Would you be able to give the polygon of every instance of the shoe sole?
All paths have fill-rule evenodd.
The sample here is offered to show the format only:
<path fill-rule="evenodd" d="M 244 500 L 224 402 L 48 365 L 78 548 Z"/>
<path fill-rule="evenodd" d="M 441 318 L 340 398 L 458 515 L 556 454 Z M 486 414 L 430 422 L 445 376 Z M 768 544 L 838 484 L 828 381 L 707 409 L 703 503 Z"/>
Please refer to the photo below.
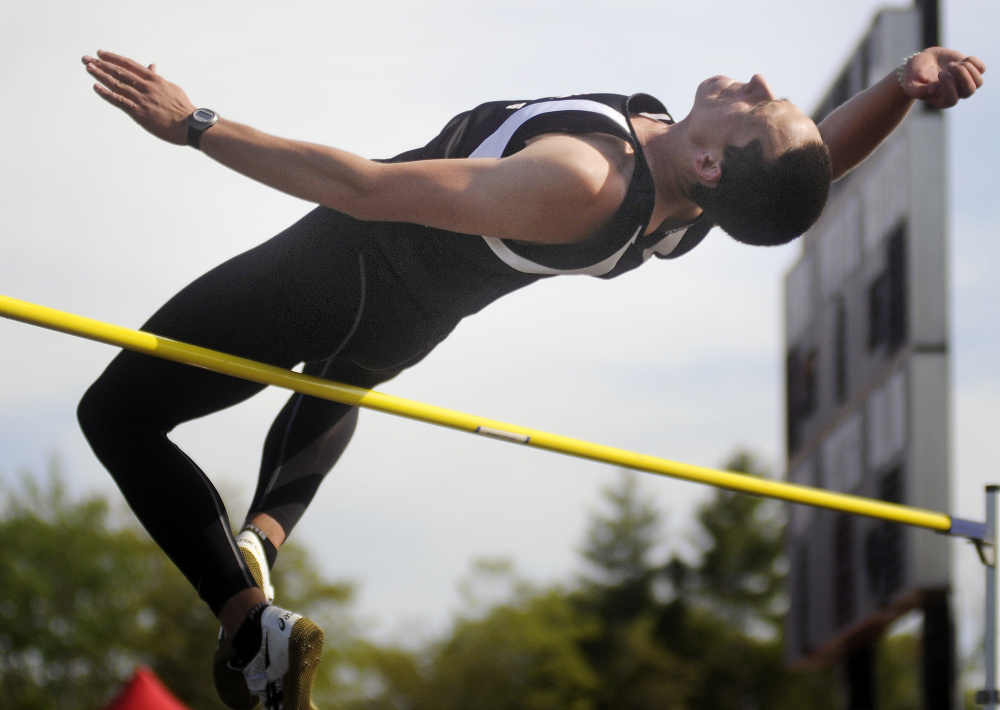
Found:
<path fill-rule="evenodd" d="M 289 669 L 283 678 L 283 710 L 317 710 L 311 701 L 311 692 L 322 654 L 324 635 L 322 629 L 309 619 L 303 617 L 298 619 L 292 629 L 289 640 Z"/>

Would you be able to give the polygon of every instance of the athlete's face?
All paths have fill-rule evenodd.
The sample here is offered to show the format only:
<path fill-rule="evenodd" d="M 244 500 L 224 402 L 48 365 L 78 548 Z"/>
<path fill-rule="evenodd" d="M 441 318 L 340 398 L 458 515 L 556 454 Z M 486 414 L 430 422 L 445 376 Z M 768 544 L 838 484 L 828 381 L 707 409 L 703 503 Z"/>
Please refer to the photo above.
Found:
<path fill-rule="evenodd" d="M 691 136 L 696 145 L 707 148 L 745 145 L 755 139 L 760 139 L 769 157 L 776 157 L 788 149 L 805 143 L 822 141 L 818 129 L 813 121 L 791 102 L 776 97 L 762 76 L 756 74 L 746 83 L 723 76 L 710 77 L 699 85 L 689 119 Z"/>

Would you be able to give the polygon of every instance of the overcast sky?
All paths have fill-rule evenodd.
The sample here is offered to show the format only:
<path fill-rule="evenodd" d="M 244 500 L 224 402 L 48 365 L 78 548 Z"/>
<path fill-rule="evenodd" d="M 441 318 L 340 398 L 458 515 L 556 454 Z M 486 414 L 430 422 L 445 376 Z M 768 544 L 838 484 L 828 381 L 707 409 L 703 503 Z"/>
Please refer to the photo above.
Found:
<path fill-rule="evenodd" d="M 0 39 L 8 54 L 0 76 L 5 111 L 0 114 L 0 293 L 135 328 L 176 290 L 220 261 L 275 234 L 310 207 L 229 172 L 192 150 L 159 143 L 95 97 L 78 57 L 102 47 L 157 64 L 161 74 L 185 88 L 194 102 L 264 130 L 383 158 L 424 143 L 454 114 L 483 101 L 599 91 L 653 93 L 679 118 L 687 113 L 698 81 L 717 72 L 744 79 L 763 73 L 776 92 L 811 110 L 872 20 L 878 2 L 722 1 L 699 3 L 559 1 L 478 2 L 378 0 L 356 3 L 257 0 L 156 3 L 97 0 L 87 3 L 4 3 L 0 9 Z M 464 324 L 418 368 L 379 388 L 389 393 L 505 421 L 691 463 L 717 467 L 738 447 L 749 447 L 779 471 L 783 469 L 782 282 L 799 248 L 752 249 L 715 232 L 696 251 L 676 262 L 656 262 L 611 283 L 585 277 L 553 279 L 508 297 Z M 526 576 L 542 582 L 572 575 L 586 522 L 614 470 L 367 411 L 352 446 L 295 532 L 330 576 L 359 582 L 358 608 L 388 631 L 410 622 L 438 628 L 459 604 L 455 586 L 475 556 L 511 557 Z M 998 244 L 998 91 L 990 84 L 971 101 L 949 112 L 950 284 L 955 515 L 982 519 L 982 487 L 1000 459 L 996 412 L 1000 410 Z M 75 402 L 115 353 L 109 347 L 3 320 L 0 324 L 0 477 L 25 469 L 41 472 L 57 453 L 75 490 L 117 492 L 77 431 Z M 241 519 L 253 489 L 262 437 L 287 394 L 268 391 L 245 405 L 177 430 L 176 439 L 221 486 L 235 519 Z M 993 0 L 948 2 L 943 12 L 944 42 L 1000 67 L 997 35 L 1000 6 Z M 704 488 L 652 477 L 647 481 L 679 536 Z M 956 547 L 967 600 L 978 600 L 983 579 L 970 549 Z"/>

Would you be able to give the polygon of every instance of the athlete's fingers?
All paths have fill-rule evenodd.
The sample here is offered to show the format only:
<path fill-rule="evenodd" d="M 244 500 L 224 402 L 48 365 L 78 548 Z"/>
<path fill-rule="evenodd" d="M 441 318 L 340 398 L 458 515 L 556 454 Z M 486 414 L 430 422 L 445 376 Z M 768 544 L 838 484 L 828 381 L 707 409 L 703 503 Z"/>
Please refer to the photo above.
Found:
<path fill-rule="evenodd" d="M 127 100 L 128 104 L 134 107 L 137 96 L 136 90 L 130 85 L 118 77 L 108 72 L 106 63 L 98 61 L 87 63 L 86 67 L 89 73 L 112 94 L 119 96 Z M 104 92 L 98 91 L 98 93 L 107 98 Z"/>
<path fill-rule="evenodd" d="M 972 58 L 964 60 L 963 64 L 976 82 L 977 88 L 981 88 L 984 83 L 983 75 L 985 72 L 985 67 L 981 62 L 977 63 L 972 61 Z"/>
<path fill-rule="evenodd" d="M 937 85 L 938 85 L 937 99 L 932 103 L 939 108 L 948 108 L 953 106 L 959 101 L 959 95 L 954 76 L 949 72 L 943 71 L 939 73 Z"/>
<path fill-rule="evenodd" d="M 977 57 L 973 56 L 970 56 L 965 58 L 964 62 L 971 64 L 980 74 L 986 73 L 986 66 L 984 62 Z"/>
<path fill-rule="evenodd" d="M 964 65 L 958 64 L 949 71 L 954 78 L 958 96 L 962 99 L 968 98 L 975 92 L 978 87 L 968 68 Z"/>
<path fill-rule="evenodd" d="M 938 108 L 947 108 L 953 105 L 957 102 L 957 96 L 952 97 L 953 87 L 945 72 L 941 72 L 935 81 L 926 84 L 915 86 L 911 95 L 915 98 L 925 101 Z"/>
<path fill-rule="evenodd" d="M 93 87 L 94 91 L 103 99 L 112 105 L 133 116 L 137 108 L 136 104 L 119 93 L 114 92 L 99 83 L 95 83 Z"/>
<path fill-rule="evenodd" d="M 967 98 L 983 85 L 983 80 L 982 75 L 978 68 L 973 64 L 966 60 L 955 64 L 948 69 L 955 77 L 960 97 Z"/>
<path fill-rule="evenodd" d="M 104 100 L 127 114 L 146 130 L 159 138 L 178 145 L 186 143 L 187 118 L 195 108 L 182 89 L 159 76 L 156 72 L 155 64 L 143 66 L 127 58 L 108 52 L 100 51 L 97 58 L 86 55 L 82 58 L 87 70 L 98 83 L 94 87 L 95 92 Z"/>
<path fill-rule="evenodd" d="M 146 66 L 127 57 L 103 50 L 98 50 L 98 57 L 113 67 L 123 72 L 125 72 L 141 79 L 148 79 L 155 75 L 155 72 L 151 72 Z"/>
<path fill-rule="evenodd" d="M 129 69 L 113 62 L 102 59 L 98 59 L 91 63 L 91 66 L 95 66 L 107 75 L 113 78 L 119 85 L 124 86 L 136 87 L 142 84 L 144 79 Z"/>

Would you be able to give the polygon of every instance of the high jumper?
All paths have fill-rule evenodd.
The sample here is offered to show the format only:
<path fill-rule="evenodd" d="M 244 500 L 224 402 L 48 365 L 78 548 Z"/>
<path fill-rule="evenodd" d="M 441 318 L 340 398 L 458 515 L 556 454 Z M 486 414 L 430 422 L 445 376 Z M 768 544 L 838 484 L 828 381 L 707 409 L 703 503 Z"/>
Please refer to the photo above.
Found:
<path fill-rule="evenodd" d="M 386 161 L 369 160 L 340 150 L 271 136 L 194 105 L 183 91 L 148 66 L 106 51 L 82 59 L 99 95 L 162 141 L 193 147 L 235 171 L 319 206 L 274 238 L 226 262 L 183 289 L 145 323 L 143 331 L 287 368 L 304 363 L 305 373 L 369 389 L 417 363 L 464 318 L 511 291 L 556 274 L 581 274 L 613 279 L 655 256 L 674 259 L 696 247 L 714 224 L 745 244 L 784 244 L 807 230 L 824 208 L 831 183 L 860 163 L 897 127 L 917 99 L 944 109 L 976 93 L 986 68 L 981 61 L 953 50 L 929 47 L 816 124 L 793 103 L 776 97 L 759 74 L 744 83 L 718 75 L 699 84 L 690 114 L 676 123 L 659 101 L 647 95 L 595 94 L 487 103 L 453 118 L 429 144 Z M 279 414 L 265 441 L 258 485 L 242 532 L 234 538 L 223 502 L 208 478 L 166 435 L 178 424 L 229 407 L 258 393 L 262 385 L 126 351 L 118 355 L 84 397 L 78 411 L 83 432 L 144 526 L 222 622 L 214 672 L 219 695 L 229 707 L 308 710 L 323 632 L 308 619 L 274 605 L 269 573 L 279 549 L 352 436 L 357 408 L 295 393 Z"/>

